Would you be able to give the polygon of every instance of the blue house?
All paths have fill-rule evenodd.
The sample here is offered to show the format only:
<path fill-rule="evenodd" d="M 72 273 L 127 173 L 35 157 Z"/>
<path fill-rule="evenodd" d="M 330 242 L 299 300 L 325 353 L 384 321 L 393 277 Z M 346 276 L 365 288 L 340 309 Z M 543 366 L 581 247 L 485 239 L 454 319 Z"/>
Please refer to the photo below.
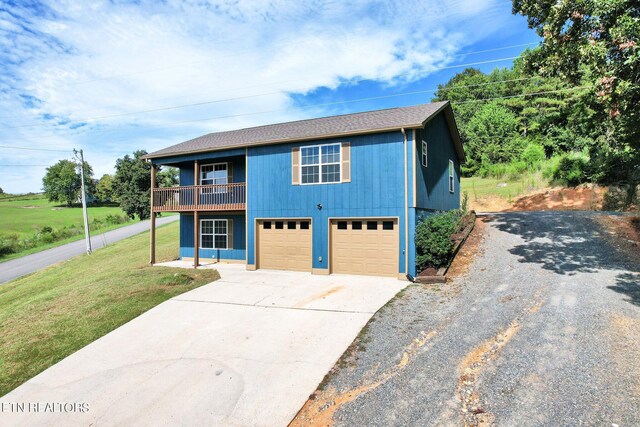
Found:
<path fill-rule="evenodd" d="M 291 122 L 209 134 L 149 154 L 145 157 L 152 163 L 152 183 L 159 165 L 173 166 L 180 169 L 180 187 L 152 189 L 151 263 L 155 262 L 155 217 L 158 212 L 180 212 L 180 257 L 197 265 L 207 262 L 231 262 L 245 264 L 247 269 L 277 269 L 305 271 L 315 274 L 341 273 L 391 276 L 403 278 L 416 275 L 414 233 L 416 222 L 431 212 L 460 208 L 460 164 L 465 157 L 451 107 L 447 101 L 428 104 Z"/>

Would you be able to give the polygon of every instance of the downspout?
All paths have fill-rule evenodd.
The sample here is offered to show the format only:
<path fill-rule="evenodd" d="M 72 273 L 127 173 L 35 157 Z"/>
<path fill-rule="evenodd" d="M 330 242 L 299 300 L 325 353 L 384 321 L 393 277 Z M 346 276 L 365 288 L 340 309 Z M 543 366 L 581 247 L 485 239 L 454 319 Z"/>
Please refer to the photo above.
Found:
<path fill-rule="evenodd" d="M 400 130 L 403 136 L 404 142 L 403 146 L 404 150 L 404 196 L 405 200 L 404 204 L 405 214 L 405 248 L 404 253 L 405 257 L 405 274 L 408 274 L 408 239 L 409 235 L 408 228 L 409 223 L 408 222 L 408 176 L 407 153 L 407 137 L 405 129 L 401 128 Z"/>

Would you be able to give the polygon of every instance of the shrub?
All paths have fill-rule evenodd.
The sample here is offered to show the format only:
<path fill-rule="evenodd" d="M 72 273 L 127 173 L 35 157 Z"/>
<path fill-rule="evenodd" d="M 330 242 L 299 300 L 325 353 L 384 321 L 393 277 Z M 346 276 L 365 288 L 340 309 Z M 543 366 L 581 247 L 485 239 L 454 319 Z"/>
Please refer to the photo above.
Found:
<path fill-rule="evenodd" d="M 0 257 L 12 254 L 19 250 L 19 242 L 18 237 L 15 233 L 10 235 L 0 235 Z"/>
<path fill-rule="evenodd" d="M 552 177 L 554 181 L 571 186 L 575 186 L 588 181 L 588 177 L 589 157 L 581 153 L 569 153 L 561 157 L 553 173 Z"/>
<path fill-rule="evenodd" d="M 451 238 L 452 235 L 460 231 L 462 212 L 458 210 L 433 214 L 420 221 L 416 228 L 415 241 L 416 239 L 416 265 L 420 271 L 428 267 L 438 268 L 447 264 L 454 249 L 454 244 Z"/>
<path fill-rule="evenodd" d="M 105 217 L 105 221 L 107 224 L 114 225 L 121 224 L 125 223 L 129 221 L 129 217 L 122 215 L 118 215 L 110 214 Z"/>
<path fill-rule="evenodd" d="M 539 144 L 535 143 L 529 143 L 523 151 L 521 155 L 521 160 L 526 163 L 527 168 L 532 169 L 539 165 L 545 158 L 545 151 L 543 146 Z"/>

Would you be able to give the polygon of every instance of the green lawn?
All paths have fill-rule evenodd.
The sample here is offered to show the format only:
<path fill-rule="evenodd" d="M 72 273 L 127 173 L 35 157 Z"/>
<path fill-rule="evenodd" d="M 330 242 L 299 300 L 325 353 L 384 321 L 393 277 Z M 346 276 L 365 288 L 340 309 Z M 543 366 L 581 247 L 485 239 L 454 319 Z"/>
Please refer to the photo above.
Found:
<path fill-rule="evenodd" d="M 506 199 L 510 199 L 529 192 L 545 185 L 538 176 L 532 175 L 528 176 L 524 175 L 521 179 L 513 181 L 502 179 L 493 178 L 465 177 L 461 178 L 461 188 L 462 192 L 467 192 L 470 200 L 475 200 L 480 199 L 486 196 L 498 196 Z"/>
<path fill-rule="evenodd" d="M 11 236 L 16 236 L 19 241 L 29 241 L 29 244 L 21 245 L 16 249 L 12 249 L 10 253 L 0 250 L 0 262 L 6 261 L 84 238 L 82 209 L 78 206 L 70 207 L 50 202 L 42 194 L 16 196 L 4 195 L 0 199 L 0 241 Z M 100 206 L 87 208 L 92 235 L 112 230 L 135 222 L 126 218 L 127 222 L 117 223 L 107 223 L 105 219 L 110 215 L 121 217 L 126 217 L 125 213 L 117 206 Z M 69 237 L 61 236 L 47 240 L 43 239 L 39 232 L 48 225 L 54 231 L 73 228 Z"/>
<path fill-rule="evenodd" d="M 50 226 L 57 229 L 65 227 L 75 226 L 82 227 L 83 221 L 82 207 L 70 207 L 50 202 L 43 195 L 35 195 L 31 198 L 9 199 L 0 199 L 0 234 L 16 234 L 20 237 L 27 237 L 35 233 L 45 226 Z M 103 206 L 99 207 L 88 207 L 88 215 L 90 220 L 97 218 L 102 220 L 108 215 L 126 215 L 119 207 Z"/>
<path fill-rule="evenodd" d="M 84 255 L 0 286 L 0 397 L 53 364 L 160 303 L 174 296 L 218 279 L 216 270 L 184 270 L 148 266 L 149 234 L 143 233 L 99 250 L 90 256 Z M 173 223 L 157 229 L 157 260 L 172 260 L 178 256 L 179 224 Z"/>

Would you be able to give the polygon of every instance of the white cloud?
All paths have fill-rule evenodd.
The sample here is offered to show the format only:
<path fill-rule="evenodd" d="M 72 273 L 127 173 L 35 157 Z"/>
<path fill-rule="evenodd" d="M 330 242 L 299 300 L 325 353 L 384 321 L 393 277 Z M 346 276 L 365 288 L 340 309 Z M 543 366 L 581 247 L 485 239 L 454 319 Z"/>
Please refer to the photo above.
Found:
<path fill-rule="evenodd" d="M 141 147 L 156 149 L 205 132 L 304 117 L 309 111 L 296 109 L 290 94 L 308 94 L 321 87 L 339 90 L 344 84 L 368 80 L 391 86 L 409 84 L 452 62 L 459 50 L 499 29 L 498 19 L 488 26 L 476 18 L 493 8 L 497 2 L 488 0 L 440 1 L 309 1 L 284 0 L 260 1 L 181 1 L 128 3 L 124 2 L 59 0 L 37 8 L 0 5 L 0 31 L 9 36 L 0 38 L 0 60 L 5 71 L 0 71 L 0 138 L 18 146 L 30 142 L 36 146 L 69 148 L 81 145 L 103 161 L 93 167 L 97 175 L 110 171 L 118 151 L 129 151 Z M 137 114 L 131 112 L 259 94 L 263 95 L 185 108 Z M 219 120 L 194 120 L 233 115 L 241 116 Z M 275 111 L 267 115 L 241 115 L 261 111 Z M 74 130 L 69 129 L 87 121 L 88 125 Z M 3 163 L 9 158 L 8 150 L 1 155 Z"/>

